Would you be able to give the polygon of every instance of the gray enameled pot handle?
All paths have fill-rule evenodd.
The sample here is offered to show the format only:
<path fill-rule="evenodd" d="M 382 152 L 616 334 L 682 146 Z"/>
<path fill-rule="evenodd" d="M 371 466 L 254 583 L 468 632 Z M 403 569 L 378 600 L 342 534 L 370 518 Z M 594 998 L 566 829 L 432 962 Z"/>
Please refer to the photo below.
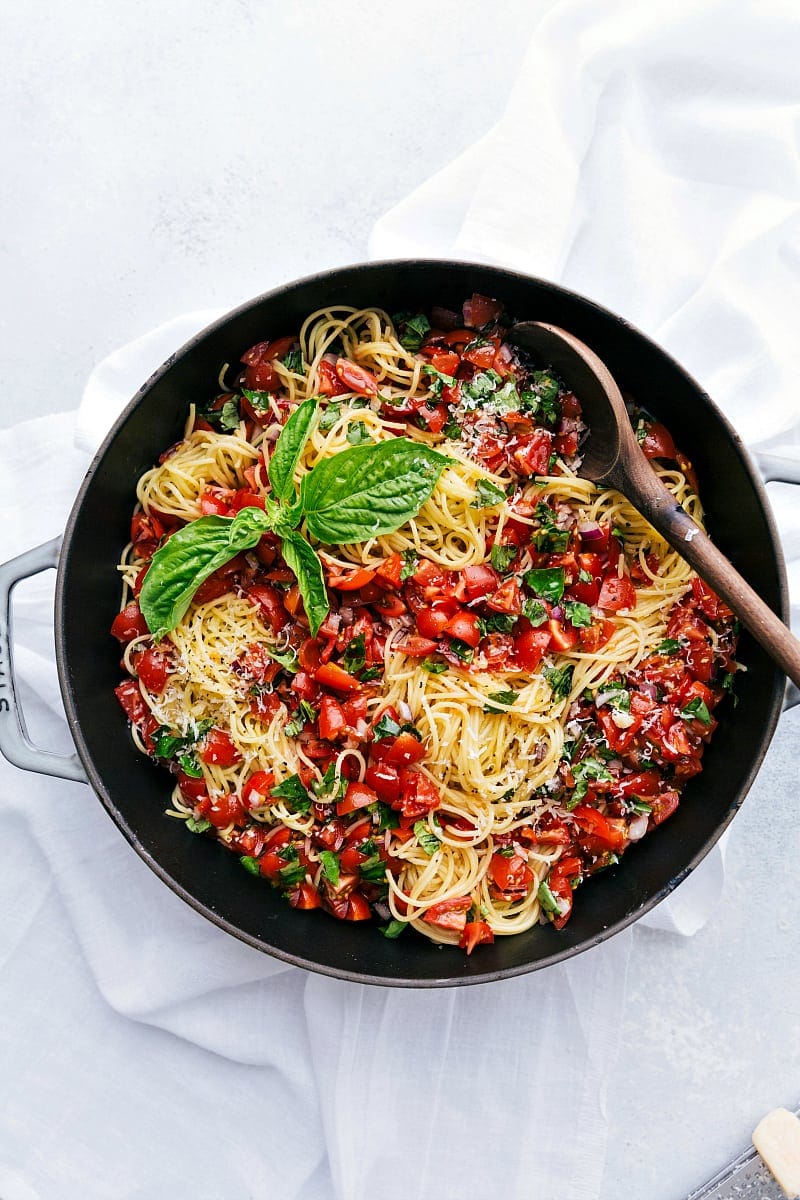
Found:
<path fill-rule="evenodd" d="M 759 470 L 765 483 L 778 482 L 800 485 L 800 460 L 789 459 L 766 452 L 754 451 L 753 455 Z M 800 704 L 800 690 L 791 681 L 787 681 L 787 686 L 784 704 L 784 712 Z"/>
<path fill-rule="evenodd" d="M 19 556 L 0 566 L 0 752 L 9 761 L 21 769 L 75 781 L 87 782 L 85 773 L 77 754 L 62 756 L 38 748 L 30 741 L 15 684 L 11 619 L 11 599 L 14 586 L 23 579 L 49 569 L 54 569 L 58 563 L 61 541 L 58 537 Z"/>

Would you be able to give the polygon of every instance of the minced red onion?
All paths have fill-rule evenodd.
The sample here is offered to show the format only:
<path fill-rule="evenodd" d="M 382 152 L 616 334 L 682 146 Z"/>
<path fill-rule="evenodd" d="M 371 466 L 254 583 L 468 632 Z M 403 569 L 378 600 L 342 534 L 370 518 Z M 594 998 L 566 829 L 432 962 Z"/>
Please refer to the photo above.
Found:
<path fill-rule="evenodd" d="M 412 712 L 406 701 L 399 701 L 397 706 L 398 712 L 402 717 L 404 721 L 412 721 Z"/>
<path fill-rule="evenodd" d="M 638 841 L 646 834 L 648 825 L 648 816 L 644 814 L 640 814 L 635 817 L 628 827 L 628 837 L 630 841 Z"/>
<path fill-rule="evenodd" d="M 563 609 L 558 604 L 551 609 L 551 615 L 554 619 L 558 620 L 562 620 L 564 615 Z"/>
<path fill-rule="evenodd" d="M 583 539 L 588 542 L 602 540 L 605 535 L 602 529 L 598 523 L 593 521 L 581 520 L 577 524 L 578 531 Z"/>

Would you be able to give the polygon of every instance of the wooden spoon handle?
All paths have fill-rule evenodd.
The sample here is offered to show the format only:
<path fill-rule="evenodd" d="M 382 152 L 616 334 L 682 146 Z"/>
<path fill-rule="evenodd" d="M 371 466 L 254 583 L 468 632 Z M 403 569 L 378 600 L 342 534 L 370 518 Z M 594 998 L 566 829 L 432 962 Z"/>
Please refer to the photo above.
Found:
<path fill-rule="evenodd" d="M 800 687 L 800 643 L 783 623 L 686 512 L 654 472 L 640 450 L 628 463 L 628 474 L 624 484 L 624 493 L 639 512 L 728 604 L 745 626 L 786 674 Z"/>

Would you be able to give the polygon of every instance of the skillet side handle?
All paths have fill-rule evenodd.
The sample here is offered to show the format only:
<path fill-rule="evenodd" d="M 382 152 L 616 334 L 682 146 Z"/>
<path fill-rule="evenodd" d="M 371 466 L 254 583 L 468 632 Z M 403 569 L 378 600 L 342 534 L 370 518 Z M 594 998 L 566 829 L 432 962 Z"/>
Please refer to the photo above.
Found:
<path fill-rule="evenodd" d="M 800 460 L 791 459 L 765 452 L 755 451 L 753 455 L 759 470 L 765 483 L 778 482 L 800 485 Z M 792 681 L 787 681 L 787 688 L 783 708 L 784 712 L 800 704 L 800 690 Z"/>
<path fill-rule="evenodd" d="M 23 579 L 49 569 L 54 569 L 58 564 L 61 542 L 60 536 L 0 566 L 0 753 L 10 762 L 21 769 L 74 781 L 88 782 L 77 754 L 62 756 L 38 748 L 31 742 L 17 694 L 13 660 L 13 643 L 11 621 L 11 600 L 14 586 Z"/>

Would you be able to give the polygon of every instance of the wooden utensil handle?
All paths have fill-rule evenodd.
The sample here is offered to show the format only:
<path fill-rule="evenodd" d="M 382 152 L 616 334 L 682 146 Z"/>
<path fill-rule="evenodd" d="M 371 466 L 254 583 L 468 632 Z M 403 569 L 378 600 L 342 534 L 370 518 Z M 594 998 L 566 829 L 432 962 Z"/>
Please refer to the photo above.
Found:
<path fill-rule="evenodd" d="M 800 643 L 781 620 L 742 577 L 667 489 L 640 451 L 641 458 L 629 463 L 629 472 L 625 487 L 628 498 L 642 515 L 697 572 L 731 608 L 750 632 L 791 679 L 800 687 Z"/>

